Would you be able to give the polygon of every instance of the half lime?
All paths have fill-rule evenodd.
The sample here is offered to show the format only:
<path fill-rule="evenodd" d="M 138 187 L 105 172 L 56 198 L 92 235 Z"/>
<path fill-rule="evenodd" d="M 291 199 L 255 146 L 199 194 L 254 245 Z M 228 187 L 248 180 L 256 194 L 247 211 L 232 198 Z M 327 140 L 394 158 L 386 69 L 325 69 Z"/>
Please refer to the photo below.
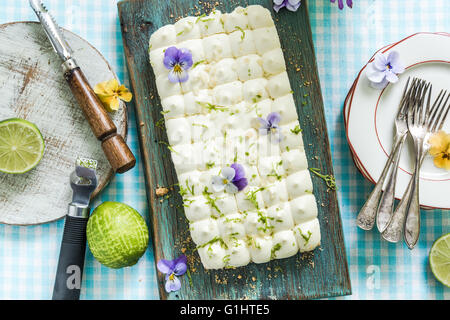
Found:
<path fill-rule="evenodd" d="M 433 273 L 437 280 L 446 286 L 450 288 L 450 233 L 449 233 L 442 236 L 435 241 L 431 248 L 429 256 L 429 260 L 431 269 Z"/>
<path fill-rule="evenodd" d="M 45 149 L 45 144 L 42 136 L 38 128 L 33 124 L 25 120 L 16 118 L 12 118 L 0 122 L 0 172 L 11 174 L 21 174 L 29 171 L 37 166 L 41 160 Z"/>

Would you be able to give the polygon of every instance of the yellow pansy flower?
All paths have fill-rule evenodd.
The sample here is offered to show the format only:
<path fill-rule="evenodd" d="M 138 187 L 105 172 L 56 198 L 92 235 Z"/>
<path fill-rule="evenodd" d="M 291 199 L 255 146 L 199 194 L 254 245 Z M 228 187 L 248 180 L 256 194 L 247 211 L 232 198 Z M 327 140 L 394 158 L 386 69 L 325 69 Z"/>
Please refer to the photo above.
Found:
<path fill-rule="evenodd" d="M 429 151 L 430 155 L 434 156 L 434 163 L 436 167 L 445 169 L 450 171 L 450 135 L 443 131 L 440 131 L 432 136 L 429 140 L 431 147 Z"/>
<path fill-rule="evenodd" d="M 108 81 L 99 83 L 95 86 L 94 91 L 97 95 L 103 104 L 106 109 L 110 112 L 118 110 L 119 106 L 119 99 L 126 102 L 130 102 L 132 98 L 132 94 L 124 85 L 120 85 L 116 79 L 113 79 Z"/>

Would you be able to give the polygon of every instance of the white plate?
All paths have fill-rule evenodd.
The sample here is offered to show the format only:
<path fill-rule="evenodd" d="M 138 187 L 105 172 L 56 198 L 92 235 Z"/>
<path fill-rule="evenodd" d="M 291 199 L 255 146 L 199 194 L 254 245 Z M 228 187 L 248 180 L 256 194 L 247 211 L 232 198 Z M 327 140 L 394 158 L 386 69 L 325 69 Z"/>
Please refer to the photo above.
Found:
<path fill-rule="evenodd" d="M 448 52 L 450 52 L 450 34 L 444 33 L 418 33 L 382 49 L 381 52 L 398 51 L 402 61 L 407 68 L 397 84 L 390 85 L 382 91 L 371 88 L 365 74 L 366 65 L 361 71 L 354 83 L 347 97 L 344 110 L 347 138 L 356 164 L 365 177 L 374 183 L 378 180 L 390 152 L 394 133 L 394 121 L 403 89 L 408 77 L 419 77 L 432 82 L 433 86 L 433 97 L 437 96 L 441 89 L 450 89 L 450 64 Z M 434 167 L 431 157 L 427 157 L 421 169 L 420 200 L 423 207 L 450 209 L 450 172 Z M 400 160 L 396 192 L 396 198 L 401 198 L 410 180 L 414 163 L 412 142 L 408 140 Z M 450 120 L 446 120 L 443 130 L 450 132 Z"/>

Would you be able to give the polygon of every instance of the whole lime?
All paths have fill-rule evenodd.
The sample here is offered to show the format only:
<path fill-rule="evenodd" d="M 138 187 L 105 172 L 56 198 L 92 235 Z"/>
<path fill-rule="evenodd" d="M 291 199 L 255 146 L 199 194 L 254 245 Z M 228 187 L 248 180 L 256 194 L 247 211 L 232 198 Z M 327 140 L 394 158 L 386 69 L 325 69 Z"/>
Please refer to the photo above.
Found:
<path fill-rule="evenodd" d="M 116 269 L 131 266 L 137 263 L 147 249 L 149 238 L 148 228 L 142 216 L 133 208 L 125 204 L 117 202 L 105 202 L 94 210 L 87 224 L 87 239 L 89 247 L 93 255 L 99 262 L 108 267 Z"/>

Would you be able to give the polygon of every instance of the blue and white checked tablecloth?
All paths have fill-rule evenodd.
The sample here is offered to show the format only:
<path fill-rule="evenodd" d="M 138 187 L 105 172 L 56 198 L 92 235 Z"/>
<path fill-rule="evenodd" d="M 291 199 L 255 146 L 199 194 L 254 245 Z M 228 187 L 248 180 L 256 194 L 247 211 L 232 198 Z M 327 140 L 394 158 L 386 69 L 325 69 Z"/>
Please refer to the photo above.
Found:
<path fill-rule="evenodd" d="M 450 299 L 450 289 L 442 286 L 434 278 L 428 266 L 428 252 L 434 240 L 441 235 L 450 231 L 448 211 L 431 211 L 422 213 L 423 221 L 420 240 L 416 249 L 411 251 L 402 244 L 391 244 L 381 240 L 377 231 L 366 232 L 356 228 L 355 217 L 372 187 L 361 175 L 354 166 L 346 143 L 342 113 L 343 101 L 358 71 L 376 49 L 419 31 L 450 31 L 450 0 L 355 0 L 353 9 L 340 10 L 328 0 L 309 0 L 310 17 L 325 104 L 326 114 L 336 177 L 339 188 L 339 199 L 343 222 L 345 239 L 353 292 L 347 299 Z M 41 226 L 19 227 L 0 225 L 0 299 L 49 299 L 51 297 L 64 221 L 59 221 Z M 117 10 L 117 0 L 46 0 L 47 4 L 60 24 L 83 37 L 99 49 L 114 68 L 121 80 L 128 83 Z M 144 257 L 134 267 L 118 270 L 109 269 L 97 263 L 89 251 L 87 255 L 81 299 L 158 299 L 158 294 L 153 252 L 151 244 Z M 116 177 L 93 205 L 109 200 L 124 202 L 137 209 L 148 220 L 144 176 L 140 157 L 134 111 L 130 110 L 129 144 L 138 158 L 138 166 L 130 172 Z M 27 0 L 0 0 L 0 23 L 23 20 L 36 20 L 34 14 L 29 8 Z"/>

